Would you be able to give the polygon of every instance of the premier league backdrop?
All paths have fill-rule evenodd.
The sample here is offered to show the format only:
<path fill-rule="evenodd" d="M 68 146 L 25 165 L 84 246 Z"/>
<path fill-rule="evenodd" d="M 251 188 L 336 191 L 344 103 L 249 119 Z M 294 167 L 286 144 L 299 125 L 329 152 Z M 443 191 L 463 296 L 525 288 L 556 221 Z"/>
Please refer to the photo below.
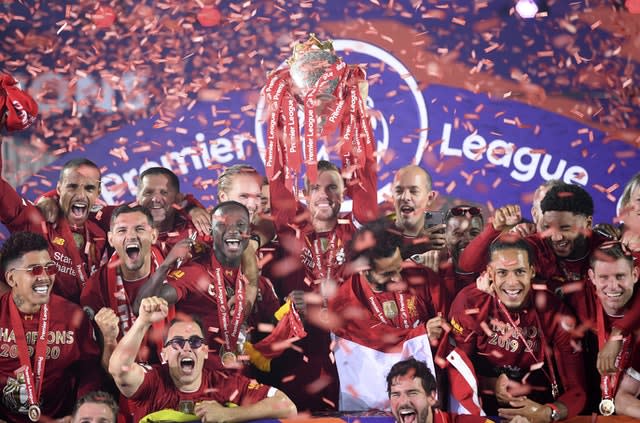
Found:
<path fill-rule="evenodd" d="M 292 43 L 314 33 L 321 39 L 332 39 L 335 50 L 349 64 L 365 64 L 369 86 L 367 102 L 377 143 L 380 201 L 385 199 L 395 170 L 414 161 L 431 171 L 436 189 L 444 196 L 493 207 L 515 202 L 528 204 L 537 185 L 553 178 L 584 185 L 596 201 L 596 221 L 613 221 L 616 201 L 626 181 L 637 171 L 639 100 L 637 85 L 639 51 L 625 31 L 625 19 L 638 21 L 621 6 L 608 0 L 585 2 L 546 1 L 536 19 L 524 20 L 515 14 L 512 0 L 404 1 L 174 1 L 35 2 L 27 0 L 0 4 L 0 20 L 4 28 L 0 42 L 0 70 L 14 75 L 40 104 L 40 122 L 24 136 L 31 147 L 19 158 L 24 161 L 46 160 L 51 163 L 27 179 L 20 191 L 30 200 L 53 188 L 61 165 L 70 158 L 84 156 L 103 168 L 103 201 L 111 204 L 134 199 L 138 175 L 148 167 L 162 165 L 180 175 L 183 191 L 192 192 L 208 206 L 215 200 L 217 177 L 226 166 L 244 162 L 264 171 L 266 105 L 260 94 L 268 72 L 278 69 L 291 54 Z M 328 158 L 320 145 L 319 158 Z"/>

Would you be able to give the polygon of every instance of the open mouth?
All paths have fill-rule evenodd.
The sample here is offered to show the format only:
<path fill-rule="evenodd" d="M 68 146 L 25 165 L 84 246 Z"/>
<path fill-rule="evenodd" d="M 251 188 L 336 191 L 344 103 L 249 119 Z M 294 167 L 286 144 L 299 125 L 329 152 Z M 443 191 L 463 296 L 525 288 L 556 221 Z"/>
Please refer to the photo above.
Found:
<path fill-rule="evenodd" d="M 49 290 L 49 285 L 47 284 L 36 284 L 38 285 L 33 285 L 33 287 L 32 288 L 35 293 L 39 295 L 44 295 L 48 294 Z"/>
<path fill-rule="evenodd" d="M 515 289 L 502 289 L 502 291 L 508 298 L 513 299 L 517 299 L 520 295 L 522 293 L 523 289 L 519 288 Z"/>
<path fill-rule="evenodd" d="M 87 212 L 88 208 L 87 204 L 79 202 L 76 202 L 71 204 L 71 215 L 76 218 L 81 218 L 85 216 Z"/>
<path fill-rule="evenodd" d="M 315 203 L 315 204 L 317 208 L 331 208 L 331 202 L 327 201 L 319 201 Z"/>
<path fill-rule="evenodd" d="M 137 244 L 128 244 L 125 246 L 125 250 L 128 257 L 132 260 L 136 260 L 139 258 L 140 254 L 140 246 Z"/>
<path fill-rule="evenodd" d="M 401 422 L 399 423 L 414 423 L 416 420 L 416 413 L 414 409 L 400 409 L 398 413 L 400 417 Z"/>
<path fill-rule="evenodd" d="M 240 248 L 240 239 L 234 238 L 229 238 L 225 240 L 225 244 L 230 251 L 238 251 Z"/>
<path fill-rule="evenodd" d="M 610 292 L 606 292 L 605 295 L 609 298 L 618 298 L 622 296 L 623 294 L 623 292 L 616 292 L 614 293 Z"/>
<path fill-rule="evenodd" d="M 567 241 L 560 241 L 562 242 L 557 242 L 553 244 L 556 250 L 564 250 L 568 248 L 569 246 L 569 242 Z"/>
<path fill-rule="evenodd" d="M 401 214 L 406 215 L 414 213 L 415 209 L 414 207 L 408 206 L 405 205 L 405 206 L 400 207 L 400 210 Z"/>
<path fill-rule="evenodd" d="M 181 369 L 183 373 L 190 374 L 194 371 L 195 365 L 195 360 L 192 358 L 188 357 L 184 357 L 182 358 L 181 358 L 179 363 Z"/>

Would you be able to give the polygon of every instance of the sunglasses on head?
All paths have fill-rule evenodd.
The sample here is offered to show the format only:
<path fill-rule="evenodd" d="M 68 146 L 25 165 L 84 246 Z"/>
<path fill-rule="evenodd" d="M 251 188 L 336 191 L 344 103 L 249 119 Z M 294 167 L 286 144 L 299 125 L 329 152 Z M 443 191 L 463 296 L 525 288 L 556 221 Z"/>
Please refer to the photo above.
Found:
<path fill-rule="evenodd" d="M 178 350 L 179 349 L 183 349 L 186 343 L 188 342 L 191 349 L 196 349 L 201 347 L 204 343 L 205 339 L 196 335 L 193 335 L 186 339 L 183 337 L 178 336 L 173 338 L 169 340 L 165 343 L 165 347 L 171 345 L 174 349 Z"/>
<path fill-rule="evenodd" d="M 37 277 L 43 275 L 45 272 L 48 276 L 52 276 L 58 273 L 57 265 L 52 262 L 48 263 L 44 265 L 37 264 L 39 265 L 33 265 L 26 268 L 14 268 L 11 270 L 19 270 L 29 272 L 33 276 Z"/>
<path fill-rule="evenodd" d="M 448 213 L 453 216 L 461 216 L 467 214 L 471 216 L 477 216 L 481 214 L 481 210 L 480 209 L 476 207 L 462 206 L 457 206 L 450 209 L 449 209 Z"/>

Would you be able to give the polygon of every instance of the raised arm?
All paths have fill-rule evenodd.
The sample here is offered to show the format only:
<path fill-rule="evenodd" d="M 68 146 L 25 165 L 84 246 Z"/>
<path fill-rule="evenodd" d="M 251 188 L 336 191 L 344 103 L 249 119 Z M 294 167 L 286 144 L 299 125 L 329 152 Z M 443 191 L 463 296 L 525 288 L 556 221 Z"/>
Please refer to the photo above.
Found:
<path fill-rule="evenodd" d="M 151 325 L 156 322 L 164 320 L 168 314 L 168 304 L 164 299 L 157 297 L 150 297 L 142 300 L 139 311 L 139 316 L 136 320 L 131 328 L 124 336 L 117 345 L 111 356 L 109 363 L 109 372 L 112 376 L 120 392 L 126 397 L 131 397 L 138 389 L 144 380 L 144 372 L 143 368 L 135 363 L 135 359 L 145 335 Z"/>
<path fill-rule="evenodd" d="M 178 297 L 177 292 L 174 287 L 165 282 L 170 271 L 176 267 L 178 260 L 184 261 L 190 258 L 190 250 L 194 242 L 187 237 L 175 244 L 169 252 L 164 260 L 156 269 L 156 270 L 143 285 L 138 292 L 137 296 L 132 304 L 133 310 L 138 310 L 143 299 L 152 296 L 158 296 L 164 298 L 170 304 L 176 304 Z"/>
<path fill-rule="evenodd" d="M 492 222 L 488 223 L 480 234 L 469 243 L 460 256 L 458 264 L 461 270 L 465 272 L 475 272 L 479 273 L 485 270 L 488 263 L 488 253 L 491 242 L 497 238 L 502 232 L 511 228 L 521 220 L 522 215 L 520 206 L 516 205 L 507 205 L 496 210 L 493 217 Z"/>

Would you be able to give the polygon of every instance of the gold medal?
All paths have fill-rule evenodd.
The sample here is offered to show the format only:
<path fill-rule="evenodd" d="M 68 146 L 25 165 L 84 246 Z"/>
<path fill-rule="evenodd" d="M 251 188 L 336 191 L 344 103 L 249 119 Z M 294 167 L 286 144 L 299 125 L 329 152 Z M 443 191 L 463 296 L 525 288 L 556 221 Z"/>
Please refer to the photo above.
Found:
<path fill-rule="evenodd" d="M 221 355 L 221 360 L 224 367 L 233 367 L 236 365 L 237 359 L 236 354 L 230 351 L 222 352 L 224 350 L 221 350 L 222 354 Z"/>
<path fill-rule="evenodd" d="M 599 409 L 600 413 L 604 416 L 609 416 L 614 414 L 615 410 L 615 404 L 613 400 L 609 398 L 606 398 L 602 399 L 599 405 Z"/>
<path fill-rule="evenodd" d="M 41 411 L 38 405 L 33 404 L 29 406 L 28 411 L 28 415 L 29 419 L 33 422 L 38 422 L 41 416 Z"/>
<path fill-rule="evenodd" d="M 396 303 L 395 300 L 389 300 L 391 301 L 387 301 L 382 304 L 383 308 L 383 312 L 386 317 L 390 319 L 391 319 L 395 318 L 398 314 L 398 308 Z"/>

